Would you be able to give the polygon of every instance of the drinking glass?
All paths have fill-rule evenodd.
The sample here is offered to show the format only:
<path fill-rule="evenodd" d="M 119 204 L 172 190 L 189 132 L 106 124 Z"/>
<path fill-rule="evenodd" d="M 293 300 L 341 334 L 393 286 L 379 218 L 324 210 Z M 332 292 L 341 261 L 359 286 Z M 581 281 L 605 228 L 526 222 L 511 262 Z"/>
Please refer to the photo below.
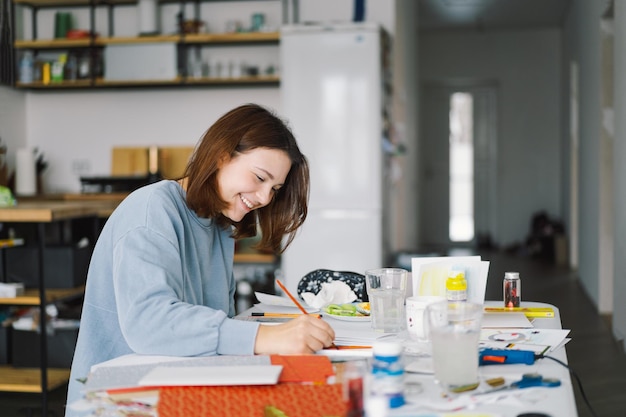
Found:
<path fill-rule="evenodd" d="M 478 349 L 483 309 L 483 305 L 466 302 L 450 302 L 445 301 L 433 303 L 426 307 L 426 314 L 428 319 L 435 377 L 436 381 L 447 392 L 457 392 L 476 388 L 479 383 L 478 369 L 479 363 Z"/>
<path fill-rule="evenodd" d="M 366 285 L 370 306 L 371 323 L 374 330 L 386 333 L 396 333 L 405 329 L 405 303 L 408 275 L 408 271 L 398 268 L 381 268 L 365 271 Z"/>

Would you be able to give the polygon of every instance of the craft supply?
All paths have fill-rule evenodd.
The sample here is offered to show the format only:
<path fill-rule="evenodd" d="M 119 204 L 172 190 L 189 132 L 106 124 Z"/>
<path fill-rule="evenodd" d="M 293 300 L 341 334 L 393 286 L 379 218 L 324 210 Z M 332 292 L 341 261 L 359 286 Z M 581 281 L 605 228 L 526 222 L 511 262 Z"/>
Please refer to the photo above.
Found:
<path fill-rule="evenodd" d="M 446 296 L 448 301 L 456 302 L 457 301 L 467 301 L 467 282 L 465 276 L 465 271 L 457 267 L 452 268 L 446 281 Z"/>
<path fill-rule="evenodd" d="M 278 279 L 275 280 L 277 284 L 294 303 L 300 310 L 303 314 L 309 314 L 306 310 L 301 304 L 291 293 L 282 282 Z M 336 345 L 333 342 L 330 347 L 334 349 L 337 349 Z"/>
<path fill-rule="evenodd" d="M 520 277 L 518 272 L 505 272 L 503 283 L 504 306 L 509 308 L 514 307 L 520 307 L 521 297 L 521 282 Z"/>
<path fill-rule="evenodd" d="M 505 312 L 518 313 L 520 312 L 525 314 L 526 317 L 531 318 L 551 318 L 555 317 L 554 309 L 549 307 L 516 307 L 512 308 L 504 307 L 485 307 L 484 310 L 485 313 L 501 313 Z"/>
<path fill-rule="evenodd" d="M 301 304 L 289 291 L 279 279 L 275 279 L 277 284 L 300 310 L 303 314 L 308 314 L 308 313 Z"/>
<path fill-rule="evenodd" d="M 376 342 L 373 347 L 372 375 L 371 384 L 370 395 L 375 396 L 381 396 L 387 399 L 389 408 L 396 408 L 404 405 L 404 368 L 402 362 L 402 357 L 403 347 L 400 343 L 386 342 Z"/>
<path fill-rule="evenodd" d="M 301 316 L 301 314 L 287 313 L 282 313 L 262 312 L 253 312 L 250 314 L 254 317 L 268 317 L 289 318 L 295 318 Z M 317 318 L 321 318 L 321 314 L 311 314 L 307 313 L 307 314 Z"/>
<path fill-rule="evenodd" d="M 479 353 L 479 365 L 502 364 L 518 364 L 520 363 L 530 365 L 534 364 L 535 360 L 535 352 L 531 351 L 523 350 L 488 349 L 487 349 L 482 349 Z"/>

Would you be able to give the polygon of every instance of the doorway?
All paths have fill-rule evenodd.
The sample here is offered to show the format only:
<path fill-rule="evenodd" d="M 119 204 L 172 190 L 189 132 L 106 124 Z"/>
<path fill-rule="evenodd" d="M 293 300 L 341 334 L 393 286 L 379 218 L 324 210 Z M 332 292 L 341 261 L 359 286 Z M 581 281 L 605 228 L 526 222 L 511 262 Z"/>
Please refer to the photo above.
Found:
<path fill-rule="evenodd" d="M 455 247 L 487 246 L 492 244 L 497 236 L 496 132 L 497 86 L 493 83 L 428 84 L 423 87 L 421 125 L 421 157 L 420 161 L 423 190 L 419 195 L 420 219 L 420 239 L 423 245 L 429 248 L 444 249 Z"/>

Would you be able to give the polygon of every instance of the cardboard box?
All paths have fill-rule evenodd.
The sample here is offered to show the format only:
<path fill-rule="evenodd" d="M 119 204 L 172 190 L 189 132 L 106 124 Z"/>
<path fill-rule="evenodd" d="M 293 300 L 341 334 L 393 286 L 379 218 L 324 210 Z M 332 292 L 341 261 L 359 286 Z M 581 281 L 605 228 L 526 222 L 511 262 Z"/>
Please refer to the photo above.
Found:
<path fill-rule="evenodd" d="M 46 288 L 73 288 L 85 284 L 88 267 L 92 251 L 90 246 L 80 248 L 73 246 L 49 246 L 44 249 L 44 279 Z M 24 247 L 10 248 L 10 253 L 5 257 L 7 282 L 22 282 L 26 288 L 39 288 L 39 268 L 38 247 Z"/>
<path fill-rule="evenodd" d="M 50 368 L 70 368 L 74 352 L 78 334 L 78 329 L 57 329 L 53 335 L 47 335 L 47 366 Z M 12 329 L 12 365 L 15 367 L 39 367 L 41 362 L 40 349 L 40 336 L 38 332 Z"/>

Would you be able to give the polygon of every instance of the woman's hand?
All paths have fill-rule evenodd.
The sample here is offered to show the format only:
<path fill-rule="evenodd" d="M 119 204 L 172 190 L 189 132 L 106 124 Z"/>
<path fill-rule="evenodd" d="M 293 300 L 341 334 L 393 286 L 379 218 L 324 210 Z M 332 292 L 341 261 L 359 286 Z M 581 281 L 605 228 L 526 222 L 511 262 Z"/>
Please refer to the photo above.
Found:
<path fill-rule="evenodd" d="M 307 315 L 303 315 L 280 325 L 263 325 L 259 326 L 254 349 L 255 354 L 307 354 L 316 352 L 324 348 L 332 345 L 335 336 L 334 331 L 328 323 L 321 319 Z"/>

